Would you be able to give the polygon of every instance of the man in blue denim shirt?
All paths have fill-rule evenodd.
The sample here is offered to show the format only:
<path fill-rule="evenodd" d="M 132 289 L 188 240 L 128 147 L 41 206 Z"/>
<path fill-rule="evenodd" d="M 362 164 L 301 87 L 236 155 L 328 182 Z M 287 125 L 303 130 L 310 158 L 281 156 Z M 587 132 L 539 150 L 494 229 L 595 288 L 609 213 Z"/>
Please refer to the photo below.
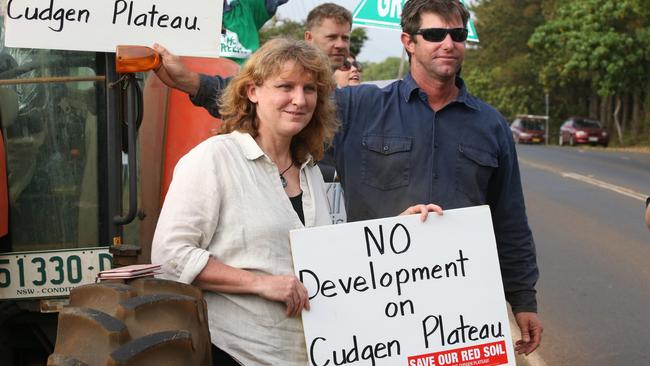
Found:
<path fill-rule="evenodd" d="M 527 221 L 516 153 L 510 131 L 505 120 L 498 111 L 470 94 L 458 74 L 463 61 L 469 13 L 457 0 L 409 0 L 404 6 L 402 13 L 402 42 L 410 57 L 410 75 L 382 89 L 371 84 L 337 89 L 335 98 L 342 127 L 336 137 L 333 153 L 345 195 L 347 217 L 350 221 L 395 216 L 405 207 L 418 203 L 434 202 L 447 209 L 488 204 L 491 210 L 506 298 L 511 306 L 522 335 L 515 348 L 520 353 L 530 354 L 541 342 L 542 325 L 538 318 L 535 287 L 538 275 L 534 242 Z M 217 104 L 210 102 L 225 86 L 227 80 L 201 75 L 200 85 L 192 100 L 218 117 Z M 163 54 L 164 67 L 173 67 L 173 57 Z"/>

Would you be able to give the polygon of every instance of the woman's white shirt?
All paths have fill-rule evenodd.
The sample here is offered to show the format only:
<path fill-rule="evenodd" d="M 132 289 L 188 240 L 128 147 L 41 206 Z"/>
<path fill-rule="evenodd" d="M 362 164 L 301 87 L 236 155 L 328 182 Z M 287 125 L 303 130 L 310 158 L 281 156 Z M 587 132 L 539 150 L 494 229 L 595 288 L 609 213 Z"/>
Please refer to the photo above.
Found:
<path fill-rule="evenodd" d="M 289 237 L 289 230 L 330 224 L 331 220 L 325 185 L 319 169 L 310 159 L 300 167 L 300 182 L 305 222 L 303 226 L 281 184 L 277 168 L 249 134 L 235 132 L 212 137 L 197 146 L 179 161 L 161 211 L 152 245 L 152 263 L 161 263 L 163 273 L 161 277 L 191 284 L 205 266 L 210 256 L 230 266 L 262 274 L 282 275 L 293 274 Z M 205 292 L 212 342 L 245 365 L 306 365 L 307 359 L 301 319 L 286 317 L 284 304 L 270 301 L 254 295 L 248 295 Z"/>

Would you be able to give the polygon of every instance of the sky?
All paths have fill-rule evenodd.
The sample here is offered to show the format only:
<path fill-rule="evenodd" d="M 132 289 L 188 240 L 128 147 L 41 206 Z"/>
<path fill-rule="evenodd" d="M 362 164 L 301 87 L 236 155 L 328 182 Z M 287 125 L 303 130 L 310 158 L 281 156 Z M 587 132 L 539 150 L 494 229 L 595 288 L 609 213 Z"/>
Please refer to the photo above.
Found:
<path fill-rule="evenodd" d="M 401 33 L 399 31 L 373 28 L 366 28 L 366 32 L 368 39 L 364 44 L 360 54 L 356 56 L 359 61 L 365 62 L 369 61 L 374 62 L 379 62 L 388 57 L 401 57 L 402 47 L 399 37 Z M 328 1 L 310 0 L 289 0 L 289 2 L 279 8 L 276 15 L 281 19 L 289 19 L 297 21 L 301 21 L 305 20 L 309 11 L 318 5 L 327 2 L 331 2 L 336 3 L 344 7 L 353 12 L 360 0 L 332 0 Z"/>

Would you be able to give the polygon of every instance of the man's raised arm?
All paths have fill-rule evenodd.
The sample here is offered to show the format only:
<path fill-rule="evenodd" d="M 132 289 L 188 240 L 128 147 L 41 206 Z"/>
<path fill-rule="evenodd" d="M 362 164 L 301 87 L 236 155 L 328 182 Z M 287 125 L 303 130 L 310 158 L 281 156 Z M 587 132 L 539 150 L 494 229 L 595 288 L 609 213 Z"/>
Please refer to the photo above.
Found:
<path fill-rule="evenodd" d="M 186 68 L 179 57 L 171 53 L 165 48 L 158 44 L 154 44 L 153 49 L 160 54 L 161 60 L 161 66 L 155 72 L 158 77 L 163 83 L 169 87 L 177 89 L 186 93 L 190 96 L 191 101 L 196 105 L 204 108 L 214 117 L 220 117 L 217 101 L 222 91 L 230 80 L 215 76 L 211 76 L 197 73 Z"/>

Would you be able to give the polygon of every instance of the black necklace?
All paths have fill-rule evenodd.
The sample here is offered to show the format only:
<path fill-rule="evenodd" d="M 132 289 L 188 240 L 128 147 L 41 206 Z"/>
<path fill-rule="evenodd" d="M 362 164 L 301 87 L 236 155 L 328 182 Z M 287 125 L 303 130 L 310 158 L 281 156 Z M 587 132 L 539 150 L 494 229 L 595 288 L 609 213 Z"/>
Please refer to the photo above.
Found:
<path fill-rule="evenodd" d="M 288 184 L 287 180 L 286 179 L 283 174 L 287 172 L 293 165 L 293 162 L 291 162 L 291 164 L 285 169 L 281 172 L 279 174 L 280 178 L 283 188 L 286 188 Z"/>

